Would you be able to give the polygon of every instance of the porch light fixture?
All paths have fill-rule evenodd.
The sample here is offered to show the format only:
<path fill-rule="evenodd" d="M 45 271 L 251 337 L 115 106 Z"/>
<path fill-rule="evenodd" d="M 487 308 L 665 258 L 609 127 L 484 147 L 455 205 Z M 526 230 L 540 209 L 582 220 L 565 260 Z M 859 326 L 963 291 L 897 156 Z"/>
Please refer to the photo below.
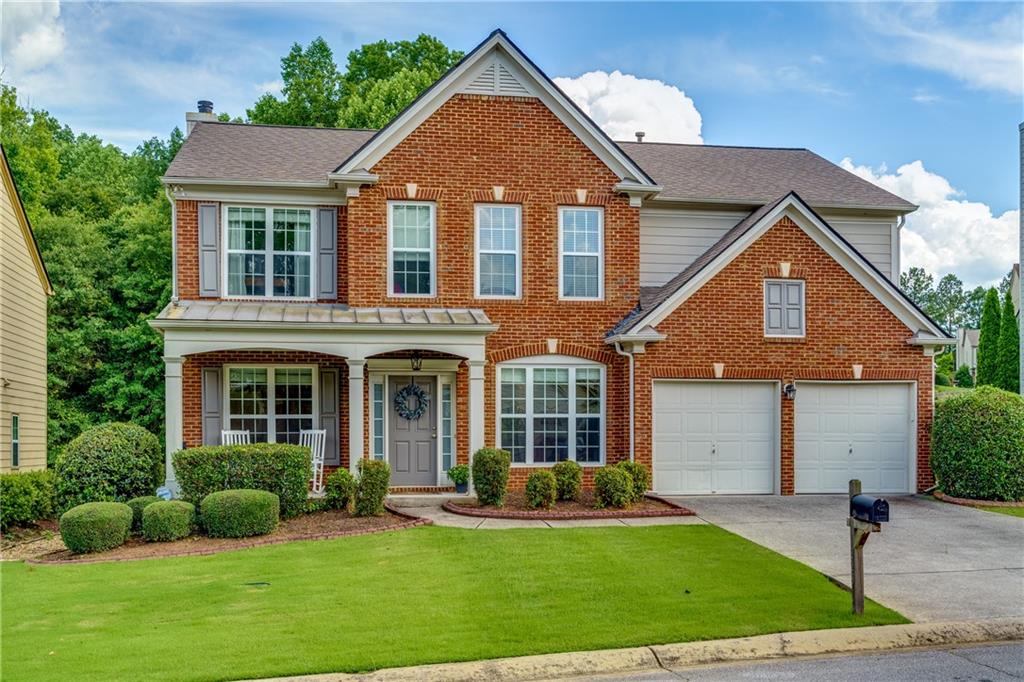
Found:
<path fill-rule="evenodd" d="M 784 396 L 791 400 L 795 399 L 796 391 L 797 390 L 795 384 L 792 382 L 790 382 L 785 384 L 782 390 Z"/>
<path fill-rule="evenodd" d="M 423 359 L 421 355 L 418 351 L 414 351 L 410 357 L 411 368 L 413 372 L 418 372 L 422 369 Z"/>

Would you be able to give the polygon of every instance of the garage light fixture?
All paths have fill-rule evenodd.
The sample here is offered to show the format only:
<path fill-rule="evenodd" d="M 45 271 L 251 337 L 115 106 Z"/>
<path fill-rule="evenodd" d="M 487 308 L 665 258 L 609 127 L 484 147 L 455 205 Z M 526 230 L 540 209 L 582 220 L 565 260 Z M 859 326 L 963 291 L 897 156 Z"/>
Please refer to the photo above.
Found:
<path fill-rule="evenodd" d="M 785 397 L 791 400 L 795 399 L 796 391 L 796 387 L 793 382 L 789 382 L 784 385 L 782 391 Z"/>

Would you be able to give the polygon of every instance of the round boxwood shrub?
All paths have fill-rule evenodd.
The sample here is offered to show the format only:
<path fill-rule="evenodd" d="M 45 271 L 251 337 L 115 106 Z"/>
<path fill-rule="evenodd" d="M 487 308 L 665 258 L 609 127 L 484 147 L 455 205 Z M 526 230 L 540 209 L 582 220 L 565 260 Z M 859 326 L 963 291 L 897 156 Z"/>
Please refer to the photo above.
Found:
<path fill-rule="evenodd" d="M 634 498 L 633 479 L 626 469 L 616 466 L 608 466 L 598 469 L 595 473 L 594 482 L 597 507 L 609 507 L 624 508 L 630 505 Z"/>
<path fill-rule="evenodd" d="M 552 472 L 555 477 L 558 499 L 566 501 L 575 501 L 579 499 L 582 488 L 582 467 L 574 461 L 566 460 L 553 465 Z"/>
<path fill-rule="evenodd" d="M 181 539 L 191 535 L 195 524 L 195 507 L 190 503 L 178 500 L 171 501 L 159 501 L 146 506 L 143 511 L 142 530 L 146 540 L 152 542 L 167 542 Z"/>
<path fill-rule="evenodd" d="M 132 509 L 125 504 L 113 502 L 92 502 L 76 506 L 64 513 L 60 518 L 59 524 L 61 536 L 67 548 L 74 553 L 100 552 L 121 546 L 130 535 L 132 520 Z"/>
<path fill-rule="evenodd" d="M 472 464 L 472 477 L 478 500 L 481 505 L 499 507 L 503 505 L 507 490 L 511 459 L 509 452 L 492 448 L 481 448 L 474 454 Z"/>
<path fill-rule="evenodd" d="M 158 439 L 142 427 L 128 423 L 108 423 L 88 429 L 68 444 L 57 458 L 55 465 L 57 500 L 62 510 L 82 503 L 100 501 L 124 502 L 136 497 L 152 494 L 155 488 L 163 482 L 164 462 Z"/>
<path fill-rule="evenodd" d="M 384 500 L 388 493 L 390 481 L 390 467 L 387 462 L 379 460 L 369 460 L 363 459 L 358 462 L 359 476 L 355 492 L 355 515 L 363 517 L 372 516 L 381 516 L 384 512 Z"/>
<path fill-rule="evenodd" d="M 0 531 L 6 532 L 11 526 L 25 526 L 43 519 L 52 518 L 54 510 L 54 480 L 52 472 L 48 470 L 19 472 L 0 475 Z"/>
<path fill-rule="evenodd" d="M 132 528 L 133 532 L 141 532 L 142 528 L 143 510 L 150 505 L 163 500 L 155 495 L 149 495 L 133 498 L 127 501 L 127 505 L 133 510 L 133 521 Z"/>
<path fill-rule="evenodd" d="M 280 511 L 279 497 L 271 492 L 249 489 L 236 489 L 216 492 L 206 496 L 201 503 L 201 512 L 202 522 L 209 536 L 216 537 L 237 538 L 268 534 L 277 528 Z"/>
<path fill-rule="evenodd" d="M 1024 397 L 989 386 L 982 386 L 974 390 L 953 396 L 937 404 L 934 418 L 931 464 L 941 490 L 951 496 L 983 500 L 1012 501 L 1024 500 Z"/>
<path fill-rule="evenodd" d="M 553 507 L 557 498 L 557 484 L 554 474 L 547 470 L 538 470 L 531 473 L 527 480 L 525 488 L 525 498 L 527 505 L 531 508 L 543 508 L 547 509 Z"/>
<path fill-rule="evenodd" d="M 356 488 L 356 480 L 347 469 L 340 468 L 328 474 L 325 484 L 325 500 L 327 508 L 349 510 L 354 501 Z"/>
<path fill-rule="evenodd" d="M 646 466 L 637 462 L 627 460 L 619 462 L 617 466 L 627 472 L 630 476 L 633 482 L 633 493 L 632 502 L 637 502 L 643 499 L 647 490 L 650 489 L 651 479 L 649 471 Z"/>

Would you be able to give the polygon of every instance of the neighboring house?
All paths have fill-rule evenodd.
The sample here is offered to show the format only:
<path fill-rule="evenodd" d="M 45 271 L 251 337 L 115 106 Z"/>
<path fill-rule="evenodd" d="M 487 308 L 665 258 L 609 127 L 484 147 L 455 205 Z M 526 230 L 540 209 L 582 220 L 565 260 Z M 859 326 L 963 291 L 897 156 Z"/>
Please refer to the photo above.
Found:
<path fill-rule="evenodd" d="M 0 281 L 0 472 L 46 468 L 47 458 L 47 299 L 53 292 L 43 261 L 15 185 L 5 151 L 0 147 Z"/>
<path fill-rule="evenodd" d="M 530 471 L 569 458 L 584 465 L 587 484 L 596 466 L 632 458 L 653 467 L 654 489 L 664 493 L 755 493 L 846 492 L 848 478 L 862 478 L 866 491 L 911 492 L 933 484 L 928 462 L 933 390 L 932 353 L 955 342 L 898 290 L 899 226 L 915 206 L 805 150 L 613 142 L 498 30 L 379 132 L 217 123 L 209 101 L 187 117 L 192 130 L 164 178 L 175 206 L 175 299 L 152 323 L 165 335 L 167 451 L 219 441 L 221 429 L 245 429 L 258 440 L 295 441 L 301 428 L 328 429 L 327 465 L 353 468 L 362 457 L 389 461 L 395 488 L 446 486 L 445 470 L 487 444 L 513 453 L 512 486 L 522 486 Z"/>
<path fill-rule="evenodd" d="M 973 377 L 976 374 L 977 366 L 977 352 L 980 335 L 980 330 L 976 329 L 960 328 L 957 331 L 955 351 L 955 360 L 956 368 L 966 365 L 970 370 Z"/>

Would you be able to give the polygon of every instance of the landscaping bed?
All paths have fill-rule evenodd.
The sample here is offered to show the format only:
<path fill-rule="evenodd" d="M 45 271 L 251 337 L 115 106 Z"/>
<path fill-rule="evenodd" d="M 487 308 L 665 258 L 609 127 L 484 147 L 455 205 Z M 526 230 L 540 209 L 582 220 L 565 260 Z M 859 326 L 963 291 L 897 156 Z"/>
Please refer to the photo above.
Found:
<path fill-rule="evenodd" d="M 449 500 L 442 505 L 445 510 L 457 514 L 476 517 L 515 519 L 555 520 L 570 519 L 634 518 L 680 516 L 694 515 L 693 511 L 656 496 L 648 495 L 626 508 L 597 508 L 593 490 L 583 490 L 577 501 L 558 500 L 552 508 L 532 508 L 528 506 L 524 492 L 508 492 L 503 507 L 483 506 L 476 499 L 458 500 Z"/>
<path fill-rule="evenodd" d="M 383 516 L 358 517 L 341 510 L 331 510 L 299 515 L 291 519 L 281 521 L 276 530 L 266 535 L 244 538 L 216 538 L 197 534 L 174 542 L 147 542 L 140 536 L 133 536 L 123 545 L 111 550 L 83 555 L 70 552 L 61 541 L 59 534 L 45 543 L 23 543 L 16 558 L 26 560 L 31 563 L 92 563 L 110 561 L 124 561 L 181 556 L 208 555 L 228 551 L 302 540 L 318 540 L 396 530 L 429 524 L 429 520 L 415 518 L 390 508 Z M 4 559 L 10 558 L 4 546 Z"/>
<path fill-rule="evenodd" d="M 64 545 L 60 535 L 57 522 L 52 520 L 42 520 L 29 527 L 14 527 L 3 533 L 0 539 L 0 561 L 19 561 L 32 558 L 52 552 L 64 550 Z"/>

